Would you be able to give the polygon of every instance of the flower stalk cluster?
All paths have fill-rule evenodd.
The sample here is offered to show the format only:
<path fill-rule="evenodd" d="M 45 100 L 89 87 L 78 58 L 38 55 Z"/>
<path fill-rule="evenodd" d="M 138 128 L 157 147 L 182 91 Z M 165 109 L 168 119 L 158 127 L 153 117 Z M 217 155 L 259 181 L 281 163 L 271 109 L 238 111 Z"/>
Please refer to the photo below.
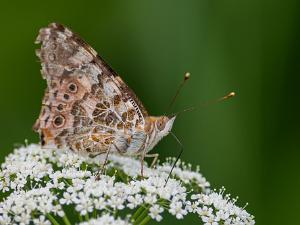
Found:
<path fill-rule="evenodd" d="M 152 168 L 145 166 L 144 173 L 145 179 L 140 178 L 140 162 L 136 159 L 118 155 L 110 155 L 105 174 L 98 176 L 100 157 L 91 158 L 65 150 L 56 150 L 42 149 L 37 145 L 33 144 L 28 146 L 17 149 L 11 154 L 7 156 L 5 162 L 1 165 L 0 178 L 0 224 L 26 224 L 53 225 L 63 224 L 67 225 L 74 224 L 86 225 L 107 224 L 128 225 L 147 224 L 150 220 L 159 222 L 163 220 L 164 215 L 168 213 L 179 219 L 184 219 L 187 214 L 194 214 L 199 220 L 199 224 L 254 224 L 254 217 L 243 208 L 237 207 L 235 198 L 230 200 L 230 196 L 225 194 L 223 188 L 219 191 L 211 190 L 210 185 L 200 172 L 198 167 L 195 171 L 191 165 L 179 162 L 174 169 L 171 177 L 165 186 L 165 181 L 172 166 L 173 159 L 169 159 L 164 163 Z"/>

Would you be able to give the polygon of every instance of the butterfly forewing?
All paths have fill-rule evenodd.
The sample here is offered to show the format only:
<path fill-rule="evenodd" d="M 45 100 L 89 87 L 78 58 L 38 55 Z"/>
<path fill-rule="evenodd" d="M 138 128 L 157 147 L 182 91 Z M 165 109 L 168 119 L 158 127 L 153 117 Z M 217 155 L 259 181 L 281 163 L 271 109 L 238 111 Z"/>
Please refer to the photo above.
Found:
<path fill-rule="evenodd" d="M 45 92 L 40 115 L 33 128 L 40 133 L 42 145 L 52 147 L 68 147 L 76 151 L 96 153 L 107 152 L 112 146 L 116 149 L 123 149 L 127 144 L 126 139 L 130 138 L 131 134 L 143 129 L 145 123 L 144 119 L 148 115 L 146 110 L 133 92 L 123 81 L 103 60 L 96 52 L 77 35 L 61 25 L 54 23 L 45 28 L 42 28 L 37 39 L 37 43 L 41 43 L 41 49 L 37 50 L 37 54 L 41 61 L 42 67 L 41 71 L 44 78 L 47 82 L 48 87 Z"/>

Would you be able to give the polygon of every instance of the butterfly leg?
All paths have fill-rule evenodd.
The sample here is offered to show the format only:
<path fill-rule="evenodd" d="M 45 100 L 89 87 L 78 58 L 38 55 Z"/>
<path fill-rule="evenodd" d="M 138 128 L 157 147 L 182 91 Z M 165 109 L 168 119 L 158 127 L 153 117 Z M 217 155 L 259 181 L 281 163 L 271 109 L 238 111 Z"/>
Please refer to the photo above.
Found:
<path fill-rule="evenodd" d="M 102 168 L 98 170 L 96 178 L 96 180 L 99 180 L 100 179 L 100 175 L 105 173 L 106 169 L 106 165 L 108 160 L 108 157 L 110 152 L 110 148 L 108 148 L 108 150 L 106 154 L 105 159 L 103 163 Z"/>
<path fill-rule="evenodd" d="M 146 154 L 145 157 L 149 158 L 153 158 L 152 162 L 150 166 L 152 168 L 155 166 L 159 156 L 159 154 L 157 153 L 153 154 Z"/>
<path fill-rule="evenodd" d="M 144 161 L 145 155 L 146 155 L 144 151 L 143 151 L 141 155 L 141 179 L 144 179 Z"/>
<path fill-rule="evenodd" d="M 103 164 L 102 169 L 102 174 L 106 173 L 105 172 L 108 159 L 109 154 L 110 152 L 110 148 L 108 148 L 108 150 Z"/>
<path fill-rule="evenodd" d="M 180 147 L 180 151 L 177 157 L 176 158 L 175 162 L 174 162 L 167 178 L 165 183 L 164 187 L 166 186 L 169 179 L 172 173 L 172 172 L 181 156 L 183 151 L 183 147 L 184 148 L 182 144 L 175 134 L 171 132 L 170 132 L 174 139 L 176 140 Z"/>
<path fill-rule="evenodd" d="M 88 155 L 90 159 L 91 157 L 92 159 L 98 156 L 99 155 L 103 154 L 102 153 L 98 153 L 96 154 L 90 154 Z"/>

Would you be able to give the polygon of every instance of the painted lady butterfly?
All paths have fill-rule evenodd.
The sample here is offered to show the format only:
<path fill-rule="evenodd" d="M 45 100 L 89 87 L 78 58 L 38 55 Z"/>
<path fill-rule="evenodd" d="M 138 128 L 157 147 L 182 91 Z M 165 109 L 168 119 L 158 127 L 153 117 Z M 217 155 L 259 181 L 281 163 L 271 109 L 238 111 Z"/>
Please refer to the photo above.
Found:
<path fill-rule="evenodd" d="M 68 148 L 77 152 L 85 152 L 91 155 L 106 154 L 113 152 L 133 156 L 140 156 L 143 166 L 143 159 L 148 156 L 157 158 L 157 154 L 147 154 L 164 136 L 169 134 L 176 116 L 149 116 L 142 103 L 116 72 L 86 43 L 69 29 L 57 23 L 52 23 L 47 27 L 40 30 L 36 43 L 41 43 L 41 48 L 36 52 L 41 61 L 43 78 L 47 81 L 47 87 L 42 104 L 41 112 L 34 126 L 34 130 L 40 134 L 41 146 L 48 147 Z"/>

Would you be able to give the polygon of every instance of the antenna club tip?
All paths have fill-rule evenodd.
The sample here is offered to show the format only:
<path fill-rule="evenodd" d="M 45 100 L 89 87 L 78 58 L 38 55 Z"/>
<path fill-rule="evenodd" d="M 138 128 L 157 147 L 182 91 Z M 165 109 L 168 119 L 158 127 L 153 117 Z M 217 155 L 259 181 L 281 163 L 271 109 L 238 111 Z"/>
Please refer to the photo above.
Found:
<path fill-rule="evenodd" d="M 228 97 L 233 97 L 237 94 L 234 92 L 230 92 L 228 95 Z"/>
<path fill-rule="evenodd" d="M 185 72 L 184 80 L 188 80 L 190 77 L 190 73 L 188 71 L 186 74 Z"/>
<path fill-rule="evenodd" d="M 234 92 L 230 92 L 230 93 L 223 97 L 218 100 L 226 100 L 230 98 L 235 96 L 237 94 Z"/>

